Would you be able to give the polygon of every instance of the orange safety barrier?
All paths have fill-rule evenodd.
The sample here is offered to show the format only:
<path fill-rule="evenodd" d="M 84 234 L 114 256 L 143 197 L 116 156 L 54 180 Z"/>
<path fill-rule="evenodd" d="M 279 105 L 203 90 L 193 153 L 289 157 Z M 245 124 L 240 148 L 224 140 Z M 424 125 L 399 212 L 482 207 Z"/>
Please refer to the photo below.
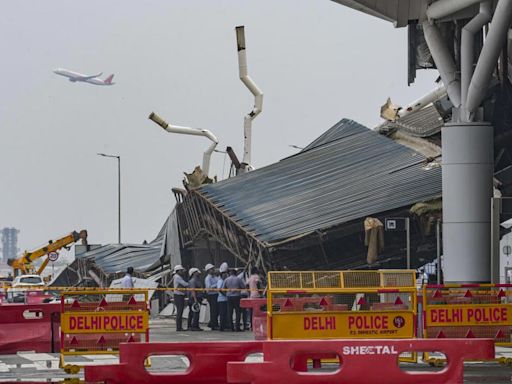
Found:
<path fill-rule="evenodd" d="M 261 384 L 276 383 L 299 384 L 380 384 L 384 382 L 396 384 L 452 384 L 463 383 L 464 360 L 484 360 L 494 355 L 494 346 L 492 340 L 480 339 L 476 340 L 456 339 L 432 340 L 412 339 L 408 340 L 316 340 L 270 341 L 263 344 L 264 362 L 229 362 L 227 370 L 227 383 Z M 448 357 L 447 366 L 442 371 L 432 372 L 404 371 L 398 364 L 399 354 L 406 352 L 418 353 L 424 351 L 440 351 Z M 296 367 L 294 363 L 298 356 L 315 358 L 316 355 L 330 355 L 339 356 L 340 368 L 333 372 L 304 372 L 304 366 Z"/>
<path fill-rule="evenodd" d="M 463 284 L 453 285 L 425 285 L 423 291 L 424 327 L 423 337 L 431 339 L 453 338 L 454 337 L 471 339 L 476 338 L 492 338 L 498 346 L 512 346 L 512 284 Z"/>
<path fill-rule="evenodd" d="M 248 355 L 262 351 L 262 342 L 254 341 L 243 341 L 239 342 L 211 342 L 207 343 L 201 342 L 177 343 L 133 343 L 120 345 L 120 363 L 113 365 L 98 365 L 85 367 L 85 382 L 117 384 L 134 383 L 158 383 L 169 382 L 193 384 L 197 383 L 220 384 L 226 384 L 227 367 L 228 362 L 243 361 Z M 145 366 L 146 359 L 160 355 L 182 355 L 187 357 L 191 364 L 185 371 L 173 371 L 153 373 L 148 372 Z"/>

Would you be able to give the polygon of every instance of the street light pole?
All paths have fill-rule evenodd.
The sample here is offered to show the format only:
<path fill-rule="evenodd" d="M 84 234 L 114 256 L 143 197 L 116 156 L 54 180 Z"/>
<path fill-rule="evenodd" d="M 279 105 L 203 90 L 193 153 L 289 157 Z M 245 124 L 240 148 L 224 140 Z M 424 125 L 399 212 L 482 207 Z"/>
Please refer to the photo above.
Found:
<path fill-rule="evenodd" d="M 117 159 L 118 165 L 118 243 L 121 244 L 121 163 L 120 156 L 118 155 L 110 155 L 102 153 L 98 153 L 97 155 L 104 157 L 113 158 Z"/>

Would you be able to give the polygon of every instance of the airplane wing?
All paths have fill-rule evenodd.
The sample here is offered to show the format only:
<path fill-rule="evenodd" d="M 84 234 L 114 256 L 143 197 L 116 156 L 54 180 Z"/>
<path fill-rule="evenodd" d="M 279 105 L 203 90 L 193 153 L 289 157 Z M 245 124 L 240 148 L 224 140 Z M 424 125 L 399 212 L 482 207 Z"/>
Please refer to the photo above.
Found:
<path fill-rule="evenodd" d="M 83 81 L 88 80 L 99 77 L 103 74 L 102 72 L 96 75 L 86 76 L 81 76 L 76 78 L 77 80 L 81 80 Z"/>

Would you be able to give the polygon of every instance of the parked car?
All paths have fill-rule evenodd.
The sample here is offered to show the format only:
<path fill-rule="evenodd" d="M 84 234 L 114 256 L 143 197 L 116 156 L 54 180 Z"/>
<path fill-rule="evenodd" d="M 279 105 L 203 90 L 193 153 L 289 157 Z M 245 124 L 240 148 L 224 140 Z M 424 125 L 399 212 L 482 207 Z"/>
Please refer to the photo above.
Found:
<path fill-rule="evenodd" d="M 42 277 L 38 275 L 21 275 L 14 278 L 11 288 L 8 289 L 7 293 L 7 297 L 8 301 L 13 302 L 25 302 L 26 292 L 32 289 L 40 289 L 46 286 L 46 285 Z"/>

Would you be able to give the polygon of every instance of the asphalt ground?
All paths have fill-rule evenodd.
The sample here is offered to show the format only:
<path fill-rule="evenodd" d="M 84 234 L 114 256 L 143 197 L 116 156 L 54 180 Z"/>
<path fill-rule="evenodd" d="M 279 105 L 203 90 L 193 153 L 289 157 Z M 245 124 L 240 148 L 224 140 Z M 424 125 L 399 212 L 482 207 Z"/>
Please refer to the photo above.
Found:
<path fill-rule="evenodd" d="M 59 354 L 37 354 L 28 352 L 20 352 L 15 355 L 0 355 L 0 382 L 47 381 L 51 380 L 55 381 L 73 378 L 78 379 L 84 378 L 82 374 L 74 375 L 66 374 L 59 366 Z M 253 340 L 253 332 L 227 332 L 211 331 L 205 327 L 204 331 L 176 332 L 174 321 L 167 319 L 151 320 L 150 338 L 151 342 L 194 341 L 201 341 L 207 343 L 213 341 L 222 341 Z M 512 367 L 504 366 L 497 363 L 465 363 L 464 383 L 512 383 Z M 188 364 L 187 359 L 181 356 L 167 356 L 160 358 L 152 358 L 150 371 L 155 372 L 186 370 Z M 113 355 L 90 355 L 71 358 L 67 358 L 67 362 L 84 365 L 97 364 L 107 364 L 117 362 L 117 357 Z M 422 363 L 418 364 L 401 364 L 401 369 L 415 371 L 432 371 L 439 368 L 432 367 L 427 364 Z M 336 370 L 335 364 L 323 364 L 322 371 Z M 262 359 L 262 355 L 251 355 L 248 360 L 257 361 Z"/>

